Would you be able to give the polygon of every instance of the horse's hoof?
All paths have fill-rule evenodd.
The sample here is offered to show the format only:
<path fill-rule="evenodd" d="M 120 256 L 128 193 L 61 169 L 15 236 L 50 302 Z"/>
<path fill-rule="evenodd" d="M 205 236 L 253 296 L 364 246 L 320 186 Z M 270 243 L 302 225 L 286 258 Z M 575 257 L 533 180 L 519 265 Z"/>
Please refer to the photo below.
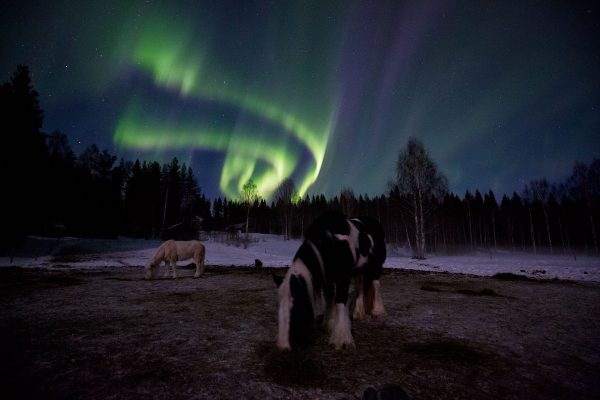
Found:
<path fill-rule="evenodd" d="M 363 320 L 365 318 L 365 314 L 363 313 L 357 312 L 359 313 L 355 312 L 353 315 L 353 319 L 356 320 Z"/>
<path fill-rule="evenodd" d="M 337 345 L 335 345 L 335 350 L 337 351 L 348 350 L 352 350 L 356 349 L 355 343 L 354 342 L 350 342 L 348 343 L 344 343 Z"/>
<path fill-rule="evenodd" d="M 379 314 L 372 314 L 372 319 L 379 321 L 384 321 L 387 315 L 386 313 L 381 313 Z"/>

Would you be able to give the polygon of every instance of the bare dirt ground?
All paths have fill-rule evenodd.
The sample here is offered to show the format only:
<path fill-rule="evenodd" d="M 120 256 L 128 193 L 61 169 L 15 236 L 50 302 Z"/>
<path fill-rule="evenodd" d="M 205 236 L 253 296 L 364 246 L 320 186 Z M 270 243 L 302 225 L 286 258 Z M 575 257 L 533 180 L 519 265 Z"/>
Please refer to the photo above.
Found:
<path fill-rule="evenodd" d="M 47 270 L 0 268 L 0 391 L 3 399 L 164 399 L 271 399 L 596 399 L 600 398 L 600 283 L 504 280 L 452 274 L 386 270 L 381 282 L 388 316 L 385 321 L 366 320 L 353 323 L 356 348 L 337 352 L 327 344 L 326 334 L 311 347 L 289 353 L 276 351 L 276 294 L 269 269 L 209 266 L 203 278 L 192 280 L 193 269 L 180 270 L 180 279 L 142 280 L 142 268 L 106 268 L 94 270 Z"/>

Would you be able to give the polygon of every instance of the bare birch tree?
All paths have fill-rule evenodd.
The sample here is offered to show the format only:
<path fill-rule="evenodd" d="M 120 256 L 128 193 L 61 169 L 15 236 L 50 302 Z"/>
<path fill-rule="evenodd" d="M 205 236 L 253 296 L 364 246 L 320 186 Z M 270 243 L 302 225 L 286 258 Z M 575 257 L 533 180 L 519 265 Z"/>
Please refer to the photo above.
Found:
<path fill-rule="evenodd" d="M 249 219 L 250 210 L 254 203 L 259 200 L 260 197 L 258 193 L 257 187 L 253 180 L 251 179 L 244 184 L 242 188 L 241 199 L 243 204 L 247 206 L 246 225 L 246 239 L 248 239 Z"/>
<path fill-rule="evenodd" d="M 533 198 L 533 193 L 530 187 L 526 185 L 523 191 L 523 196 L 525 199 L 525 203 L 527 207 L 529 218 L 529 224 L 532 246 L 534 254 L 537 254 L 537 249 L 536 245 L 535 232 L 533 220 L 532 208 Z"/>
<path fill-rule="evenodd" d="M 447 191 L 447 180 L 443 174 L 439 172 L 436 164 L 431 159 L 423 144 L 418 139 L 411 137 L 408 141 L 406 148 L 400 152 L 397 164 L 397 185 L 402 194 L 406 194 L 412 210 L 415 225 L 414 230 L 415 244 L 413 248 L 413 257 L 419 259 L 425 259 L 425 217 L 435 208 L 431 203 L 432 199 L 441 200 Z"/>
<path fill-rule="evenodd" d="M 293 204 L 297 203 L 299 200 L 296 187 L 292 179 L 289 178 L 284 180 L 278 188 L 275 193 L 276 206 L 279 208 L 281 217 L 282 231 L 285 240 L 290 240 L 291 234 L 291 225 Z"/>
<path fill-rule="evenodd" d="M 549 248 L 550 252 L 553 253 L 553 247 L 551 235 L 549 215 L 548 214 L 548 202 L 550 195 L 550 185 L 545 178 L 538 180 L 534 180 L 530 182 L 529 186 L 525 188 L 525 193 L 529 193 L 528 196 L 530 196 L 532 202 L 539 202 L 541 205 L 544 217 Z"/>

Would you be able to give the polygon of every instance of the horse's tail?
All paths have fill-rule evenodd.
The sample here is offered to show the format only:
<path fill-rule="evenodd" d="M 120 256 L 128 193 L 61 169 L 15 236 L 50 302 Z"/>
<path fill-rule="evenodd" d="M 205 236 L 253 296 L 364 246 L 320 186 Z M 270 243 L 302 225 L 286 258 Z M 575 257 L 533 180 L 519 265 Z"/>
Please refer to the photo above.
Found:
<path fill-rule="evenodd" d="M 204 244 L 200 243 L 199 244 L 197 252 L 198 263 L 200 264 L 201 271 L 204 272 L 205 259 L 205 255 L 206 251 Z"/>
<path fill-rule="evenodd" d="M 198 251 L 198 258 L 200 262 L 204 263 L 205 259 L 205 255 L 206 251 L 204 244 L 200 243 L 200 245 Z"/>

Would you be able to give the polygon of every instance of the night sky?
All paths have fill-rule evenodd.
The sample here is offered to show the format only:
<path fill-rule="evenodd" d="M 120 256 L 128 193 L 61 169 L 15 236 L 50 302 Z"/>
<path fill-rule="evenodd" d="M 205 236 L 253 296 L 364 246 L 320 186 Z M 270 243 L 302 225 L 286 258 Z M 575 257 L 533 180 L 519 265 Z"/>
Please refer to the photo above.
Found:
<path fill-rule="evenodd" d="M 211 198 L 218 196 L 237 197 L 241 186 L 252 177 L 263 197 L 268 198 L 282 180 L 292 177 L 301 195 L 319 193 L 332 197 L 345 187 L 372 196 L 386 193 L 388 181 L 395 176 L 395 163 L 409 136 L 420 138 L 448 180 L 451 191 L 461 196 L 468 190 L 494 191 L 497 197 L 521 190 L 531 179 L 545 178 L 557 182 L 567 178 L 575 161 L 589 162 L 600 155 L 600 7 L 597 1 L 257 1 L 3 1 L 0 7 L 0 72 L 5 83 L 19 63 L 29 65 L 45 116 L 44 130 L 65 132 L 76 154 L 93 143 L 123 158 L 169 162 L 174 156 L 194 169 L 203 192 Z"/>

